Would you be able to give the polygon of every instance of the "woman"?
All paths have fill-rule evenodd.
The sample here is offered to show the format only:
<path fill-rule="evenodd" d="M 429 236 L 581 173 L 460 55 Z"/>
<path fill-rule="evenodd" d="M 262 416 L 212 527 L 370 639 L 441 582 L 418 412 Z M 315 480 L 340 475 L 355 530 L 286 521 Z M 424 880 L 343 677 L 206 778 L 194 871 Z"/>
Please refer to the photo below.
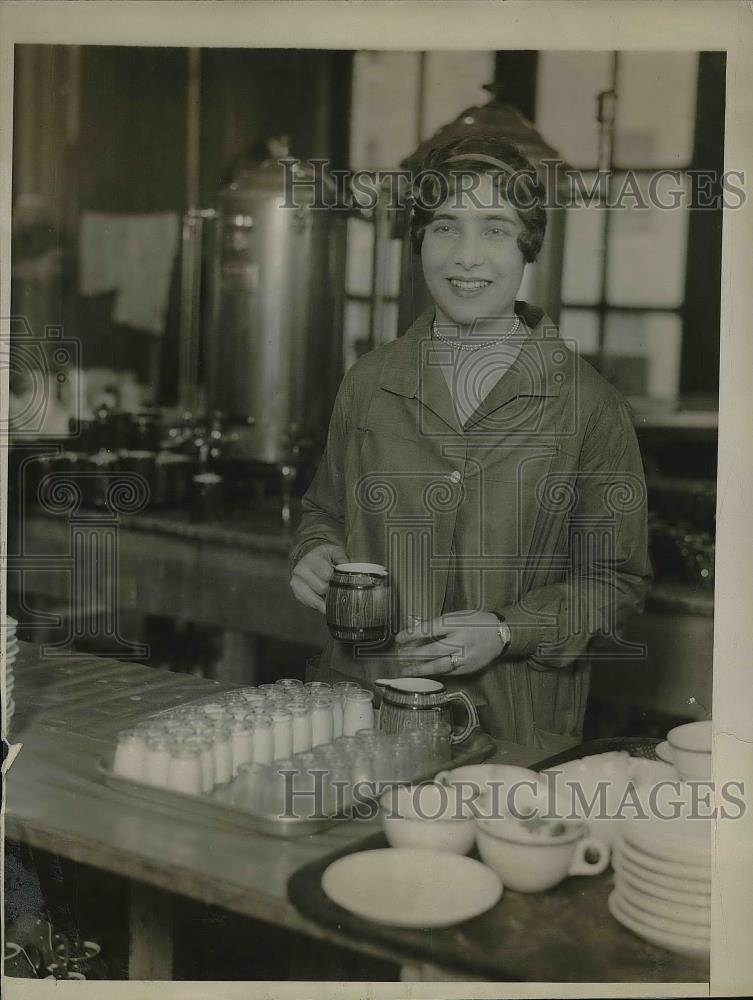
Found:
<path fill-rule="evenodd" d="M 291 586 L 298 600 L 323 612 L 326 589 L 334 564 L 347 560 L 386 564 L 398 596 L 399 616 L 393 643 L 372 653 L 331 641 L 323 655 L 319 675 L 355 677 L 364 683 L 401 673 L 438 676 L 449 687 L 465 687 L 476 701 L 484 728 L 495 736 L 552 750 L 580 741 L 589 682 L 588 645 L 594 633 L 615 634 L 620 623 L 642 607 L 650 576 L 647 552 L 645 489 L 639 450 L 626 402 L 564 342 L 542 311 L 516 299 L 526 264 L 536 260 L 546 228 L 542 188 L 531 165 L 513 146 L 494 137 L 475 136 L 454 142 L 430 154 L 415 191 L 411 233 L 433 304 L 402 337 L 364 356 L 347 372 L 336 401 L 325 454 L 305 499 L 294 546 Z"/>

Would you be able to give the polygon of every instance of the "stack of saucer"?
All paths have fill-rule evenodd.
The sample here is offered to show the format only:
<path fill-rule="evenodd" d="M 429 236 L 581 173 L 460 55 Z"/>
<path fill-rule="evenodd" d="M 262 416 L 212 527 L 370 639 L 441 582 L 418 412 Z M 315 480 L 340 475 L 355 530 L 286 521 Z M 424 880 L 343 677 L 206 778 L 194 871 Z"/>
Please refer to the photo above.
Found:
<path fill-rule="evenodd" d="M 615 872 L 615 889 L 609 899 L 609 910 L 617 920 L 636 934 L 665 949 L 688 956 L 708 957 L 710 946 L 711 863 L 711 823 L 709 819 L 682 815 L 672 819 L 662 819 L 657 816 L 626 822 L 613 861 Z"/>
<path fill-rule="evenodd" d="M 16 634 L 17 622 L 9 616 L 5 616 L 2 630 L 5 643 L 5 688 L 7 712 L 7 723 L 9 724 L 14 712 L 15 704 L 13 697 L 14 678 L 13 665 L 18 653 L 18 641 Z"/>

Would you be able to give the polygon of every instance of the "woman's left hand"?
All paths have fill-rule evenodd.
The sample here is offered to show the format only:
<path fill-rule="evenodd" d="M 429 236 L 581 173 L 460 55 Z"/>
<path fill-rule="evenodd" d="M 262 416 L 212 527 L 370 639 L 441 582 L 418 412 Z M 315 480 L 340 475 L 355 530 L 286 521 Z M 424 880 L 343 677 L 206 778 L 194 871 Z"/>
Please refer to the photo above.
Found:
<path fill-rule="evenodd" d="M 473 674 L 481 670 L 499 655 L 502 649 L 502 642 L 497 631 L 499 619 L 488 611 L 468 612 L 451 612 L 429 622 L 420 623 L 413 627 L 404 629 L 396 635 L 400 659 L 406 661 L 405 675 L 415 676 L 452 674 L 452 677 Z M 433 640 L 418 646 L 405 646 L 405 644 L 427 636 Z"/>

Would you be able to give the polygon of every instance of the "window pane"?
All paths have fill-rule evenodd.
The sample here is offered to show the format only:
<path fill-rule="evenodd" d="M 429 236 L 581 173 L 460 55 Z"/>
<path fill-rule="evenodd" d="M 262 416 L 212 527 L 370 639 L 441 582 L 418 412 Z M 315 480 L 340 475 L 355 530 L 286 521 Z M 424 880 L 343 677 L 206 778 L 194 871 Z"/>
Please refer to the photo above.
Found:
<path fill-rule="evenodd" d="M 536 99 L 536 126 L 546 140 L 573 166 L 594 168 L 598 166 L 598 147 L 597 98 L 598 93 L 609 88 L 611 79 L 611 53 L 587 51 L 577 52 L 555 52 L 540 52 Z"/>
<path fill-rule="evenodd" d="M 357 52 L 354 57 L 352 95 L 350 159 L 352 169 L 394 168 L 417 146 L 417 102 L 419 82 L 419 60 L 417 52 Z"/>
<path fill-rule="evenodd" d="M 595 304 L 600 299 L 603 262 L 602 240 L 605 221 L 605 210 L 597 205 L 584 204 L 567 209 L 562 294 L 564 302 Z M 594 174 L 585 174 L 584 179 L 589 190 L 593 184 Z"/>
<path fill-rule="evenodd" d="M 456 118 L 462 111 L 471 106 L 487 104 L 490 99 L 489 93 L 483 90 L 483 85 L 494 80 L 494 51 L 480 52 L 434 52 L 427 53 L 425 63 L 425 79 L 422 140 L 428 138 L 438 129 Z"/>
<path fill-rule="evenodd" d="M 612 200 L 617 199 L 625 206 L 612 209 L 608 253 L 607 300 L 614 305 L 681 307 L 684 296 L 688 208 L 626 207 L 635 203 L 631 196 L 621 197 L 627 175 L 619 174 L 615 176 Z M 648 205 L 650 200 L 650 182 L 648 177 L 632 175 L 638 199 Z M 666 204 L 670 204 L 668 185 L 662 187 L 660 198 Z M 683 190 L 688 185 L 683 178 Z"/>
<path fill-rule="evenodd" d="M 691 162 L 695 116 L 698 55 L 692 52 L 621 52 L 618 75 L 618 98 L 616 114 L 615 163 L 619 166 L 686 166 Z"/>
<path fill-rule="evenodd" d="M 596 313 L 589 310 L 563 309 L 560 320 L 560 334 L 563 340 L 576 342 L 566 345 L 582 356 L 591 356 L 596 354 L 598 350 L 598 317 Z"/>
<path fill-rule="evenodd" d="M 371 222 L 355 218 L 350 218 L 347 224 L 346 285 L 346 292 L 350 295 L 365 295 L 370 296 L 372 291 L 372 273 L 374 228 Z"/>
<path fill-rule="evenodd" d="M 346 301 L 344 311 L 344 366 L 346 371 L 352 365 L 368 346 L 369 340 L 370 304 L 357 301 Z"/>
<path fill-rule="evenodd" d="M 387 302 L 384 305 L 383 320 L 383 328 L 381 336 L 381 344 L 395 339 L 398 335 L 397 323 L 398 321 L 398 307 L 397 303 Z"/>
<path fill-rule="evenodd" d="M 617 375 L 615 379 L 616 385 L 629 395 L 643 395 L 655 400 L 675 401 L 678 394 L 682 332 L 680 315 L 671 313 L 613 313 L 607 313 L 605 343 L 605 353 L 613 362 L 613 367 Z M 634 372 L 639 369 L 641 373 L 638 380 Z M 622 380 L 620 376 L 620 360 L 622 363 Z"/>

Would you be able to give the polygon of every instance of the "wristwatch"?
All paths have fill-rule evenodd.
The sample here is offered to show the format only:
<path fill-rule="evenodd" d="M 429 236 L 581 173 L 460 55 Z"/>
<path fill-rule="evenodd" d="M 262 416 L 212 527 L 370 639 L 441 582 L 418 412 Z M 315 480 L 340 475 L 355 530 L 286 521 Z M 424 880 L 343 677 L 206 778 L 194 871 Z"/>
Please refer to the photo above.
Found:
<path fill-rule="evenodd" d="M 510 628 L 503 616 L 495 612 L 492 612 L 499 621 L 496 631 L 502 643 L 502 648 L 499 655 L 504 655 L 507 651 L 511 643 L 512 636 Z"/>

